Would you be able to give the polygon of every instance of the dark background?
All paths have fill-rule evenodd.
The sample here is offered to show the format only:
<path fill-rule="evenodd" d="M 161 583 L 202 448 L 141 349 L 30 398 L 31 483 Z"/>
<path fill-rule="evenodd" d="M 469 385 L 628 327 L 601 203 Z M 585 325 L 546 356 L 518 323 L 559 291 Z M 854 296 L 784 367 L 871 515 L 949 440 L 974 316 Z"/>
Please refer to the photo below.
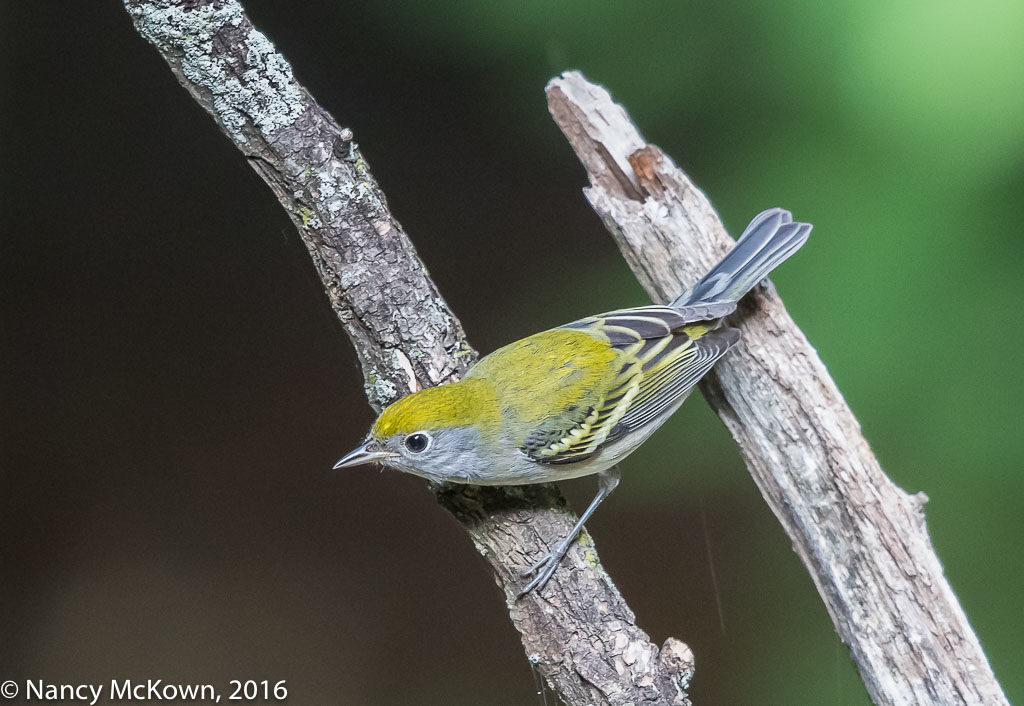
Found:
<path fill-rule="evenodd" d="M 529 704 L 541 701 L 500 595 L 466 536 L 416 478 L 364 468 L 332 473 L 331 464 L 360 440 L 371 420 L 356 360 L 293 228 L 267 189 L 134 30 L 119 3 L 0 3 L 1 355 L 0 679 L 99 682 L 136 677 L 171 681 L 288 680 L 292 704 Z M 481 351 L 594 311 L 644 303 L 643 294 L 580 193 L 583 171 L 546 113 L 543 84 L 565 68 L 580 68 L 624 103 L 646 136 L 670 153 L 709 195 L 734 234 L 765 206 L 782 205 L 816 226 L 808 246 L 773 277 L 791 312 L 829 366 L 886 469 L 903 488 L 929 493 L 928 523 L 940 557 L 1010 699 L 1024 701 L 1024 596 L 1020 290 L 1024 173 L 1023 6 L 1015 3 L 757 2 L 563 3 L 364 3 L 247 1 L 251 18 L 291 61 L 298 78 L 354 135 L 440 287 Z M 606 566 L 655 640 L 682 637 L 696 652 L 695 703 L 866 704 L 864 689 L 809 580 L 717 420 L 698 396 L 625 465 L 623 485 L 590 524 Z M 577 506 L 594 491 L 590 479 L 565 484 Z"/>

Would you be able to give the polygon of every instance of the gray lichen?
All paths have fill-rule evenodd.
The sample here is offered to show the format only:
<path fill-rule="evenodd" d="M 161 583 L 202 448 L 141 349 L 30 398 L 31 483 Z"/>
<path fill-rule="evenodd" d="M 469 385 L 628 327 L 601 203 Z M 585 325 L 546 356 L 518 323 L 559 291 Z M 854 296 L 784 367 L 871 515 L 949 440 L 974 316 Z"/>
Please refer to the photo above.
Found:
<path fill-rule="evenodd" d="M 182 75 L 194 85 L 209 92 L 215 114 L 232 140 L 240 145 L 247 141 L 244 130 L 250 122 L 267 138 L 295 122 L 304 112 L 301 92 L 288 63 L 267 38 L 246 21 L 240 4 L 234 0 L 228 0 L 215 4 L 186 7 L 173 4 L 167 0 L 156 0 L 143 3 L 125 2 L 140 34 L 166 54 L 179 56 Z M 246 52 L 239 67 L 239 57 L 213 52 L 213 41 L 224 29 L 241 27 L 248 28 L 243 40 Z"/>
<path fill-rule="evenodd" d="M 272 43 L 258 30 L 252 29 L 244 41 L 248 49 L 245 62 L 249 68 L 243 75 L 250 100 L 246 105 L 254 101 L 259 102 L 259 110 L 254 112 L 246 110 L 260 129 L 264 136 L 269 137 L 282 128 L 290 126 L 303 112 L 301 91 L 294 78 L 290 64 L 275 49 Z"/>
<path fill-rule="evenodd" d="M 382 408 L 394 400 L 398 397 L 398 389 L 396 385 L 380 374 L 373 372 L 369 372 L 366 376 L 364 383 L 364 390 L 372 406 L 378 409 Z"/>
<path fill-rule="evenodd" d="M 344 289 L 349 289 L 362 283 L 361 270 L 354 268 L 341 270 L 339 277 L 340 286 Z"/>

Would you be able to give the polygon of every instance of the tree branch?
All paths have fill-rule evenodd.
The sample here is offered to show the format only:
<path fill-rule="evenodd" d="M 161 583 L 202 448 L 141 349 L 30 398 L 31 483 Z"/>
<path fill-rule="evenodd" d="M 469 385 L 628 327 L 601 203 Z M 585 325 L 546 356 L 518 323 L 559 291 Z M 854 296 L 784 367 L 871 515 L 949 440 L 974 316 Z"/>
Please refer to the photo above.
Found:
<path fill-rule="evenodd" d="M 476 358 L 459 324 L 426 273 L 404 229 L 392 215 L 349 130 L 341 127 L 295 80 L 290 66 L 261 32 L 255 29 L 237 0 L 123 0 L 138 32 L 156 47 L 178 80 L 212 117 L 278 197 L 308 249 L 333 308 L 353 342 L 362 365 L 367 396 L 376 410 L 409 391 L 457 379 Z M 602 568 L 589 536 L 584 532 L 547 586 L 517 601 L 521 573 L 547 551 L 548 545 L 568 532 L 574 519 L 553 485 L 504 489 L 454 486 L 437 489 L 439 501 L 465 526 L 478 550 L 486 558 L 505 597 L 513 625 L 520 631 L 527 656 L 562 700 L 572 704 L 689 704 L 685 691 L 694 670 L 692 652 L 672 637 L 659 650 L 636 625 L 634 616 Z"/>
<path fill-rule="evenodd" d="M 754 480 L 791 539 L 820 593 L 843 641 L 849 645 L 871 697 L 878 704 L 1006 704 L 1006 699 L 948 582 L 928 537 L 922 509 L 926 496 L 906 494 L 885 475 L 861 434 L 860 427 L 816 353 L 786 311 L 770 283 L 758 295 L 745 299 L 737 318 L 744 330 L 741 345 L 723 359 L 700 386 L 738 443 Z M 549 109 L 589 172 L 591 185 L 584 193 L 614 237 L 632 270 L 655 301 L 669 301 L 714 265 L 733 243 L 705 195 L 656 147 L 646 143 L 626 115 L 603 88 L 590 83 L 578 72 L 568 72 L 548 83 Z"/>

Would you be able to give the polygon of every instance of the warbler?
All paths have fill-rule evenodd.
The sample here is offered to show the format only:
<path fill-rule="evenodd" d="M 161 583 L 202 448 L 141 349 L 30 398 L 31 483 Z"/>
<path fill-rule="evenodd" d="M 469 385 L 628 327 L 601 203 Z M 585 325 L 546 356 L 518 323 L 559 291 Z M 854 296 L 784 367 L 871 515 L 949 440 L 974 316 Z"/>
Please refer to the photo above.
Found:
<path fill-rule="evenodd" d="M 379 415 L 364 443 L 334 464 L 335 469 L 376 462 L 438 482 L 484 485 L 514 485 L 548 482 L 598 474 L 598 492 L 571 530 L 522 576 L 534 576 L 519 596 L 545 585 L 589 517 L 620 482 L 617 463 L 631 453 L 674 413 L 704 374 L 740 339 L 740 332 L 723 321 L 736 308 L 738 300 L 805 243 L 813 226 L 793 221 L 791 213 L 775 207 L 759 214 L 751 221 L 732 250 L 694 286 L 667 306 L 641 306 L 598 314 L 513 342 L 482 358 L 459 381 L 414 392 L 391 404 Z"/>

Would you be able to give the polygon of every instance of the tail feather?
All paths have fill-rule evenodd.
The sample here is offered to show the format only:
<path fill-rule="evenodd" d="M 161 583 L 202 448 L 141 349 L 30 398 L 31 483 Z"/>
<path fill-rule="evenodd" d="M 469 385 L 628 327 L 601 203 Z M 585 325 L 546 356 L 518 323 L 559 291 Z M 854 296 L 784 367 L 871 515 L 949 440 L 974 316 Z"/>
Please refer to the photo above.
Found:
<path fill-rule="evenodd" d="M 733 249 L 692 288 L 673 302 L 672 306 L 676 308 L 725 303 L 735 303 L 775 268 L 794 253 L 805 243 L 812 228 L 810 223 L 793 222 L 791 213 L 780 208 L 774 208 L 761 212 L 750 222 Z"/>

